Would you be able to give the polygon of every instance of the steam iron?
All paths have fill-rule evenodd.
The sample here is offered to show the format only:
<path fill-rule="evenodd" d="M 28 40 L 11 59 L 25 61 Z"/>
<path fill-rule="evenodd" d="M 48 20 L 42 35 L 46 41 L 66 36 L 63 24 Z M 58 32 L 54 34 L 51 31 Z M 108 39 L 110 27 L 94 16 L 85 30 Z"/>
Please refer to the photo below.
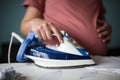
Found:
<path fill-rule="evenodd" d="M 65 33 L 62 33 L 63 39 L 64 39 L 64 43 L 62 43 L 59 45 L 49 45 L 41 44 L 43 43 L 36 38 L 34 33 L 32 32 L 30 32 L 26 38 L 22 43 L 18 51 L 16 59 L 19 62 L 23 62 L 28 60 L 29 59 L 33 60 L 36 65 L 43 67 L 51 68 L 55 68 L 70 67 L 79 66 L 94 65 L 95 63 L 89 55 L 89 53 L 87 52 L 79 46 L 75 46 L 73 42 L 70 41 L 70 37 Z"/>

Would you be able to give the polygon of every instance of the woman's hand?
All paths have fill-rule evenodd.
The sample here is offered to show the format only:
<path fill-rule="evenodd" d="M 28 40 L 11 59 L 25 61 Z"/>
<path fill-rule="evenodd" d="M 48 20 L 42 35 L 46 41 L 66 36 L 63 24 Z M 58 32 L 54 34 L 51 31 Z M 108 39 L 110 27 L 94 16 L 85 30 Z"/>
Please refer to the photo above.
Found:
<path fill-rule="evenodd" d="M 51 40 L 53 39 L 53 33 L 54 33 L 60 43 L 63 42 L 63 39 L 59 30 L 50 22 L 44 20 L 43 17 L 43 12 L 32 6 L 28 6 L 25 14 L 23 18 L 21 24 L 21 28 L 20 26 L 22 34 L 26 36 L 27 36 L 30 31 L 33 31 L 38 37 L 40 39 L 44 41 Z"/>
<path fill-rule="evenodd" d="M 110 25 L 107 21 L 103 19 L 104 20 L 97 20 L 98 27 L 97 32 L 99 33 L 99 37 L 102 38 L 103 42 L 109 44 L 111 39 L 111 37 L 112 29 Z"/>
<path fill-rule="evenodd" d="M 30 21 L 32 27 L 31 27 L 33 32 L 39 37 L 37 38 L 41 38 L 40 39 L 45 41 L 50 40 L 54 39 L 53 38 L 53 33 L 54 33 L 61 44 L 63 41 L 60 31 L 50 22 L 37 18 L 32 20 L 31 19 L 31 23 Z"/>

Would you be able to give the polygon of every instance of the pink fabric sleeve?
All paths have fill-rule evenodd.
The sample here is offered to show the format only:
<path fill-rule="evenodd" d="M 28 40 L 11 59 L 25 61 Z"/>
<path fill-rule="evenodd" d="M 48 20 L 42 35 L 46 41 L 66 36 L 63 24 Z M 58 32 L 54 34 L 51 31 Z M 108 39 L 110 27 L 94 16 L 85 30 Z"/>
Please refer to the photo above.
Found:
<path fill-rule="evenodd" d="M 37 8 L 39 10 L 44 11 L 44 7 L 45 3 L 44 4 L 45 0 L 25 0 L 23 3 L 23 5 L 24 7 L 33 6 Z"/>

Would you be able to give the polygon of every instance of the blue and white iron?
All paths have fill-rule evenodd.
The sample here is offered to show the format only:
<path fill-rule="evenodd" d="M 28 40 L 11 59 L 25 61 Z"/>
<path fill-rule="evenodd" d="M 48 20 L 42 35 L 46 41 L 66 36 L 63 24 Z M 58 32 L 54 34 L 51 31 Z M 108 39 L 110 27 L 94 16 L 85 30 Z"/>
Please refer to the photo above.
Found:
<path fill-rule="evenodd" d="M 41 43 L 43 42 L 41 42 L 36 38 L 34 33 L 32 32 L 30 32 L 26 38 L 22 43 L 20 47 L 16 58 L 18 62 L 23 62 L 29 60 L 27 59 L 32 59 L 35 63 L 37 65 L 43 67 L 52 68 L 67 67 L 82 66 L 91 65 L 95 64 L 95 63 L 86 51 L 78 46 L 76 47 L 72 41 L 71 43 L 69 36 L 65 33 L 61 34 L 63 35 L 64 43 L 62 43 L 58 46 L 59 45 L 46 45 Z"/>

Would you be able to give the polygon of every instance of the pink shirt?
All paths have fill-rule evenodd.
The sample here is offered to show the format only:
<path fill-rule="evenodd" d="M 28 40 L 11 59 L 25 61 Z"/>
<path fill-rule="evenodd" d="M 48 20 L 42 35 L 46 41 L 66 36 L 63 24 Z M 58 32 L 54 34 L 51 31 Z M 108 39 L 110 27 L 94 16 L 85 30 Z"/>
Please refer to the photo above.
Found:
<path fill-rule="evenodd" d="M 44 12 L 44 19 L 51 22 L 58 28 L 61 30 L 64 30 L 74 39 L 89 52 L 91 53 L 89 54 L 98 54 L 103 55 L 107 52 L 107 48 L 106 44 L 102 42 L 102 41 L 98 36 L 98 34 L 96 30 L 97 29 L 96 24 L 97 26 L 96 21 L 97 19 L 99 14 L 101 13 L 104 14 L 103 6 L 102 5 L 102 1 L 100 0 L 25 0 L 24 4 L 22 5 L 26 6 L 30 5 L 35 7 L 39 10 Z"/>

